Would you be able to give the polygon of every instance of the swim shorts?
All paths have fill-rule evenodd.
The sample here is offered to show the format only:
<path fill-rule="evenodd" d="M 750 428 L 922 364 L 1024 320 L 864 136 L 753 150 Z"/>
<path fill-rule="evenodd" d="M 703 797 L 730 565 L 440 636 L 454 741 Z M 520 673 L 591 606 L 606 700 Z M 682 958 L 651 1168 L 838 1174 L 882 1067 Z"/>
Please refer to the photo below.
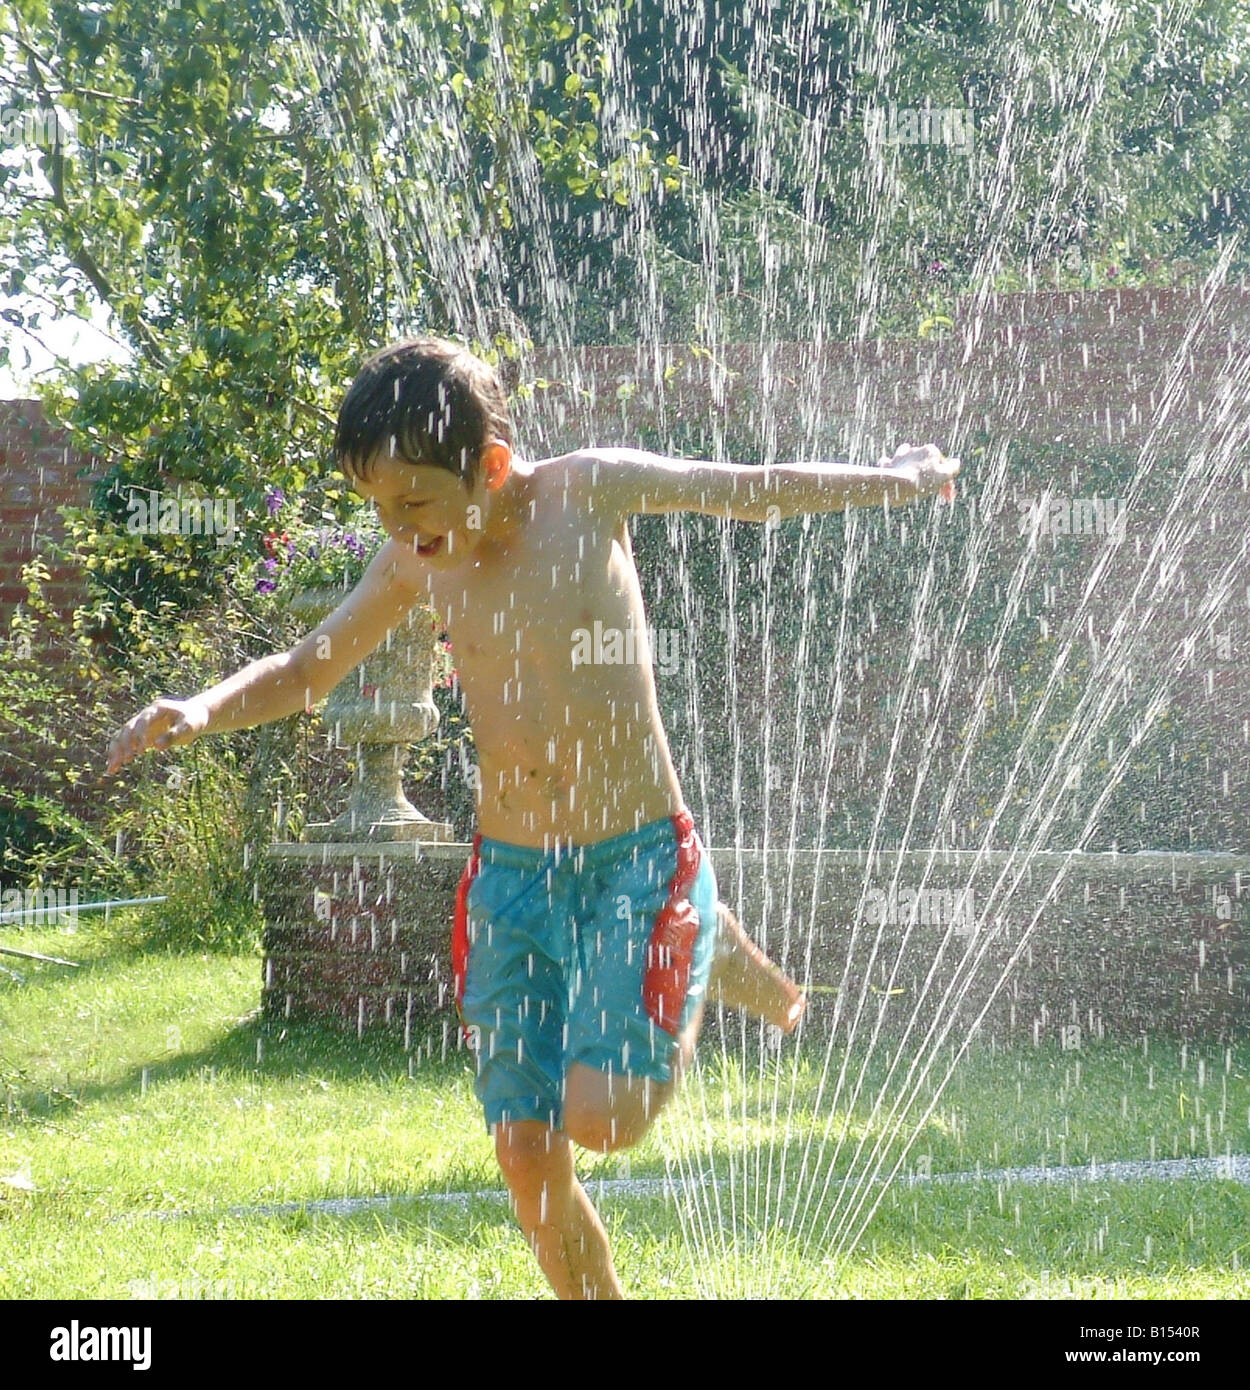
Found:
<path fill-rule="evenodd" d="M 477 836 L 458 888 L 452 938 L 453 978 L 461 1020 L 478 1063 L 475 1089 L 489 1128 L 500 1122 L 538 1120 L 560 1129 L 566 1071 L 575 1062 L 611 1075 L 670 1082 L 680 1034 L 704 998 L 716 943 L 717 884 L 688 810 L 603 841 L 545 851 Z"/>

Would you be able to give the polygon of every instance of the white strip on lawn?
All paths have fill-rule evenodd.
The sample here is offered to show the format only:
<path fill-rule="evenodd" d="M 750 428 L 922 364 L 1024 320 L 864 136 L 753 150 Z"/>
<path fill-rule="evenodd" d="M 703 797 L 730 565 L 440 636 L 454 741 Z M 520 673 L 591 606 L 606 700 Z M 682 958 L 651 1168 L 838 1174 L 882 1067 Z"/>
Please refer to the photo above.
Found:
<path fill-rule="evenodd" d="M 1250 1185 L 1250 1155 L 1227 1155 L 1216 1158 L 1188 1158 L 1168 1160 L 1127 1160 L 1053 1167 L 1039 1166 L 989 1169 L 899 1177 L 893 1181 L 908 1186 L 948 1183 L 1014 1183 L 1027 1184 L 1133 1180 L 1220 1179 Z M 505 1202 L 507 1194 L 498 1188 L 475 1191 L 418 1193 L 381 1196 L 329 1198 L 287 1203 L 228 1207 L 223 1213 L 184 1211 L 155 1211 L 135 1214 L 167 1219 L 220 1214 L 241 1217 L 319 1213 L 342 1216 L 420 1203 L 463 1205 L 473 1201 Z M 592 1200 L 611 1198 L 681 1197 L 686 1185 L 666 1178 L 640 1179 L 588 1179 L 584 1185 Z M 708 1174 L 701 1185 L 726 1189 L 727 1183 Z"/>

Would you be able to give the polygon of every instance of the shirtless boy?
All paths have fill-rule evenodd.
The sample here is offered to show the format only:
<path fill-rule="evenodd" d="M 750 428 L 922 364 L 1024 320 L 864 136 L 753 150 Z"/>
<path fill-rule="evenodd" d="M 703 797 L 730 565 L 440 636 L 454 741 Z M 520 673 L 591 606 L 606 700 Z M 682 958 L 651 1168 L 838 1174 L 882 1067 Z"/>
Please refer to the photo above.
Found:
<path fill-rule="evenodd" d="M 930 447 L 901 446 L 888 465 L 797 464 L 765 468 L 673 459 L 623 447 L 587 449 L 533 463 L 515 456 L 505 396 L 492 369 L 461 347 L 425 337 L 392 345 L 368 359 L 341 404 L 335 457 L 359 494 L 373 500 L 389 538 L 340 607 L 291 650 L 260 659 L 195 698 L 154 701 L 117 732 L 109 746 L 109 773 L 143 751 L 271 721 L 315 706 L 420 602 L 435 609 L 451 638 L 479 759 L 478 833 L 459 888 L 453 936 L 453 974 L 460 1013 L 477 1053 L 477 1091 L 519 1223 L 556 1294 L 574 1299 L 622 1297 L 604 1228 L 574 1172 L 573 1143 L 602 1153 L 636 1143 L 662 1108 L 692 1052 L 708 996 L 745 1009 L 789 1032 L 805 1004 L 801 991 L 756 948 L 718 897 L 715 879 L 683 799 L 660 718 L 627 519 L 635 513 L 691 511 L 753 522 L 952 493 L 959 464 Z M 577 659 L 576 632 L 596 624 L 630 635 L 633 662 L 596 664 Z"/>

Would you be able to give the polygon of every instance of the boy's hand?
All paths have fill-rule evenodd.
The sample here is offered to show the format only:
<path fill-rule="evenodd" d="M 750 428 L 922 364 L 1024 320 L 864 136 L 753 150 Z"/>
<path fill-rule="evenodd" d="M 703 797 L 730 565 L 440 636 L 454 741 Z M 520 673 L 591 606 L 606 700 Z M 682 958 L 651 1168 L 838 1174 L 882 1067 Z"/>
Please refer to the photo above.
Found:
<path fill-rule="evenodd" d="M 209 709 L 199 696 L 186 700 L 158 699 L 146 707 L 115 734 L 109 744 L 106 775 L 113 773 L 127 762 L 150 749 L 158 749 L 190 743 L 204 731 L 209 721 Z"/>
<path fill-rule="evenodd" d="M 914 496 L 921 497 L 935 494 L 944 500 L 953 502 L 955 497 L 954 478 L 962 466 L 959 458 L 946 458 L 934 444 L 914 447 L 905 443 L 898 448 L 892 458 L 881 457 L 880 466 L 901 473 L 912 481 L 916 489 Z"/>

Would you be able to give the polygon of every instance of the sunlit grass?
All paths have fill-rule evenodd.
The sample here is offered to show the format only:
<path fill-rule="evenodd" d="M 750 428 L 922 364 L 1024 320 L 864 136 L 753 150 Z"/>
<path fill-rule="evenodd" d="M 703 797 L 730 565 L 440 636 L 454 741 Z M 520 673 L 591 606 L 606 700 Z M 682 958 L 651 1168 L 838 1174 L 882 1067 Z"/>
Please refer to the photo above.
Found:
<path fill-rule="evenodd" d="M 11 932 L 5 943 L 83 961 L 81 971 L 7 960 L 25 979 L 0 982 L 0 1297 L 545 1297 L 546 1288 L 501 1196 L 439 1202 L 437 1194 L 498 1190 L 492 1148 L 471 1091 L 471 1062 L 438 1020 L 414 1060 L 392 1038 L 355 1036 L 308 1025 L 273 1027 L 257 1018 L 261 964 L 255 957 L 154 954 L 121 949 L 101 935 Z M 630 1153 L 580 1160 L 585 1177 L 673 1177 L 675 1194 L 595 1192 L 629 1291 L 652 1297 L 736 1295 L 863 1298 L 1236 1297 L 1248 1294 L 1250 1190 L 1228 1181 L 878 1185 L 867 1179 L 890 1174 L 950 1063 L 944 1056 L 898 1133 L 875 1103 L 889 1060 L 868 1058 L 857 1103 L 833 1084 L 841 1061 L 812 1036 L 776 1055 L 709 1040 L 681 1096 L 649 1137 Z M 1250 1151 L 1250 1059 L 1246 1047 L 1189 1047 L 1157 1041 L 1147 1047 L 1102 1043 L 1078 1055 L 1045 1048 L 972 1049 L 931 1106 L 899 1174 L 992 1168 Z M 384 1195 L 392 1205 L 359 1213 L 230 1214 L 229 1208 Z"/>

